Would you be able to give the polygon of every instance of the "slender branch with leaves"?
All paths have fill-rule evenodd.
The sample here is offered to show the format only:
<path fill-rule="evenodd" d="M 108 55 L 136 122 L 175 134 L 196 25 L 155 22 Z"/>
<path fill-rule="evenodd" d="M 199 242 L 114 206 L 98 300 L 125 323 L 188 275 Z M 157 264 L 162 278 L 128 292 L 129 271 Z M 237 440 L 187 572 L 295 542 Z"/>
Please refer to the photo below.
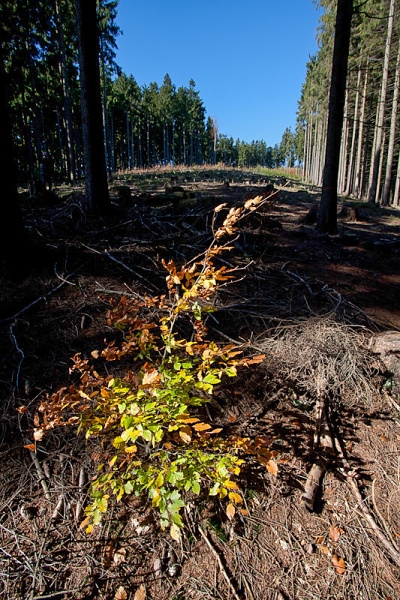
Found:
<path fill-rule="evenodd" d="M 106 317 L 108 326 L 113 326 L 122 332 L 122 343 L 110 342 L 101 350 L 91 351 L 92 359 L 83 359 L 80 354 L 74 355 L 72 371 L 79 373 L 79 383 L 60 390 L 43 401 L 35 418 L 34 438 L 39 441 L 46 431 L 61 425 L 73 425 L 88 438 L 94 436 L 100 439 L 97 474 L 91 485 L 90 493 L 91 501 L 85 510 L 85 517 L 81 525 L 89 533 L 100 523 L 112 496 L 119 501 L 126 495 L 147 495 L 154 509 L 158 510 L 161 528 L 169 528 L 173 539 L 179 539 L 183 523 L 181 511 L 189 494 L 198 495 L 205 492 L 227 501 L 226 514 L 231 519 L 244 500 L 236 480 L 243 462 L 239 452 L 250 444 L 247 438 L 223 438 L 221 428 L 214 428 L 201 417 L 200 407 L 211 400 L 215 386 L 225 377 L 236 377 L 238 367 L 260 362 L 264 356 L 242 357 L 242 349 L 232 344 L 223 346 L 206 339 L 206 318 L 215 308 L 213 300 L 220 285 L 234 277 L 226 266 L 216 268 L 212 260 L 230 247 L 226 244 L 221 246 L 220 239 L 235 234 L 237 221 L 264 202 L 260 196 L 246 202 L 243 207 L 231 208 L 220 227 L 215 228 L 216 216 L 226 205 L 216 207 L 213 218 L 213 241 L 204 252 L 179 269 L 172 260 L 162 262 L 168 273 L 166 279 L 168 294 L 155 297 L 127 298 L 111 301 Z M 106 364 L 105 372 L 110 373 L 109 363 L 116 362 L 128 366 L 121 375 L 100 375 L 100 366 Z M 190 322 L 190 339 L 180 338 L 177 331 L 178 319 Z"/>

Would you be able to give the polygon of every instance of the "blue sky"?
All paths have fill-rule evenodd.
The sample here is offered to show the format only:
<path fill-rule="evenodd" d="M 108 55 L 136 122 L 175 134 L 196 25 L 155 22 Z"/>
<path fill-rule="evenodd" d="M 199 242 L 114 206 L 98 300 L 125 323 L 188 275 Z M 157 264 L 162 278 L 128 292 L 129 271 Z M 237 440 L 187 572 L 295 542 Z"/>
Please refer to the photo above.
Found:
<path fill-rule="evenodd" d="M 117 63 L 127 75 L 133 75 L 140 86 L 156 82 L 161 86 L 165 73 L 169 74 L 175 87 L 186 86 L 192 78 L 208 113 L 218 122 L 219 132 L 249 142 L 263 139 L 270 147 L 280 142 L 286 126 L 295 129 L 297 105 L 305 77 L 307 60 L 317 51 L 316 30 L 320 13 L 312 0 L 197 0 L 119 0 L 117 23 L 123 33 L 118 39 Z"/>

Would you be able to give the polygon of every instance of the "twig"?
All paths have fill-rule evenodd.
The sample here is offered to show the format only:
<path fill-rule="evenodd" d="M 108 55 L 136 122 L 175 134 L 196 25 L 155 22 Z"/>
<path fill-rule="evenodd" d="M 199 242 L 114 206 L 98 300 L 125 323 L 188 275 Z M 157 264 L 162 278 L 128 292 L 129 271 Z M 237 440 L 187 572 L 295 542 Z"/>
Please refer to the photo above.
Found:
<path fill-rule="evenodd" d="M 222 563 L 220 556 L 212 545 L 207 536 L 201 528 L 202 527 L 198 527 L 198 529 L 211 551 L 214 555 L 217 561 L 222 573 L 230 588 L 232 592 L 235 599 L 237 600 L 241 600 L 234 587 Z"/>
<path fill-rule="evenodd" d="M 144 281 L 149 285 L 149 283 L 146 278 L 145 278 L 119 260 L 114 257 L 106 250 L 105 251 L 105 255 L 113 261 L 115 262 L 131 273 L 136 277 Z M 144 286 L 149 292 L 152 292 L 157 289 L 151 284 L 150 283 L 150 287 Z"/>
<path fill-rule="evenodd" d="M 51 501 L 51 495 L 49 489 L 47 485 L 46 478 L 41 466 L 38 458 L 35 452 L 31 451 L 30 450 L 30 454 L 33 462 L 36 468 L 37 472 L 39 476 L 39 481 L 41 484 L 45 494 L 47 500 Z"/>
<path fill-rule="evenodd" d="M 10 327 L 10 337 L 14 344 L 17 351 L 20 353 L 21 357 L 18 364 L 17 369 L 17 371 L 15 379 L 15 387 L 18 391 L 19 385 L 19 376 L 22 363 L 24 360 L 25 356 L 23 351 L 18 345 L 17 339 L 16 338 L 13 332 L 13 328 L 15 327 L 16 323 L 15 321 Z"/>
<path fill-rule="evenodd" d="M 63 506 L 64 502 L 64 496 L 65 495 L 61 494 L 54 510 L 51 516 L 51 519 L 54 520 L 61 518 L 63 516 L 62 511 Z"/>
<path fill-rule="evenodd" d="M 375 496 L 375 487 L 376 479 L 373 479 L 371 489 L 371 497 L 375 512 L 377 515 L 384 528 L 392 543 L 394 547 L 396 547 L 396 543 L 391 533 L 385 520 L 382 516 L 380 512 L 376 503 Z"/>
<path fill-rule="evenodd" d="M 97 281 L 95 282 L 99 287 L 94 291 L 99 292 L 100 292 L 104 294 L 114 295 L 125 296 L 132 296 L 132 297 L 140 299 L 144 301 L 143 297 L 132 290 L 125 284 L 130 293 L 128 295 L 126 292 L 117 290 L 109 290 L 107 289 Z"/>
<path fill-rule="evenodd" d="M 354 494 L 364 517 L 367 521 L 375 535 L 388 552 L 396 565 L 400 567 L 400 553 L 386 537 L 376 523 L 370 512 L 366 506 L 362 497 L 356 481 L 353 477 L 347 476 L 346 480 L 350 488 Z"/>
<path fill-rule="evenodd" d="M 24 313 L 41 301 L 44 301 L 46 298 L 55 293 L 60 289 L 67 283 L 69 278 L 76 274 L 87 263 L 83 263 L 85 264 L 80 265 L 76 270 L 64 278 L 60 284 L 51 290 L 43 296 L 41 296 L 28 305 L 23 308 L 12 316 L 0 320 L 0 323 L 2 323 L 14 320 L 22 314 Z"/>
<path fill-rule="evenodd" d="M 85 471 L 83 465 L 80 470 L 79 476 L 79 480 L 78 484 L 79 488 L 79 494 L 82 495 L 85 481 Z M 77 523 L 80 519 L 82 511 L 82 504 L 80 499 L 79 497 L 76 505 L 75 516 Z"/>
<path fill-rule="evenodd" d="M 65 594 L 72 594 L 76 592 L 80 591 L 81 588 L 74 588 L 76 589 L 69 590 L 65 590 L 54 592 L 50 594 L 37 596 L 33 597 L 32 600 L 49 600 Z"/>

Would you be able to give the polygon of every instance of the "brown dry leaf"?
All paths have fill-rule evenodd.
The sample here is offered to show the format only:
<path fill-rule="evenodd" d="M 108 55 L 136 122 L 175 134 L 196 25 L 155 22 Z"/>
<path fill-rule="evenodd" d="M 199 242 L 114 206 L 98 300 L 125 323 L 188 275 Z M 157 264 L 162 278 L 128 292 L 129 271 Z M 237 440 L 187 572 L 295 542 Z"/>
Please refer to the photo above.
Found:
<path fill-rule="evenodd" d="M 276 477 L 278 473 L 278 467 L 277 463 L 273 460 L 269 460 L 266 466 L 267 466 L 267 470 Z"/>
<path fill-rule="evenodd" d="M 99 354 L 99 350 L 94 350 L 91 352 L 91 356 L 95 359 L 99 358 L 100 352 Z"/>
<path fill-rule="evenodd" d="M 186 443 L 190 443 L 192 438 L 191 434 L 192 432 L 190 428 L 190 427 L 187 426 L 179 430 L 179 435 L 182 440 Z"/>
<path fill-rule="evenodd" d="M 162 378 L 160 374 L 156 369 L 152 369 L 144 374 L 142 382 L 142 385 L 150 385 L 155 383 Z"/>
<path fill-rule="evenodd" d="M 195 429 L 197 431 L 204 431 L 210 429 L 211 429 L 211 425 L 201 422 L 194 425 L 193 424 L 193 429 Z"/>
<path fill-rule="evenodd" d="M 248 510 L 241 508 L 240 511 L 243 516 L 248 516 L 249 514 Z"/>
<path fill-rule="evenodd" d="M 33 436 L 35 441 L 41 441 L 44 435 L 44 431 L 42 429 L 38 429 L 34 431 Z"/>
<path fill-rule="evenodd" d="M 40 419 L 38 413 L 35 413 L 33 421 L 34 422 L 34 426 L 37 427 L 40 425 Z"/>
<path fill-rule="evenodd" d="M 24 445 L 24 449 L 25 448 L 31 451 L 31 452 L 35 452 L 36 451 L 36 447 L 35 444 L 27 444 L 29 445 Z"/>
<path fill-rule="evenodd" d="M 232 503 L 227 504 L 226 513 L 229 519 L 232 520 L 235 514 L 235 508 Z"/>
<path fill-rule="evenodd" d="M 264 447 L 265 448 L 261 447 L 257 450 L 257 455 L 258 457 L 261 456 L 268 459 L 267 460 L 267 461 L 270 460 L 272 455 L 270 450 L 268 448 Z"/>
<path fill-rule="evenodd" d="M 330 554 L 330 551 L 328 547 L 323 545 L 318 545 L 318 548 L 323 554 L 328 555 Z"/>
<path fill-rule="evenodd" d="M 106 545 L 105 552 L 105 556 L 104 565 L 107 567 L 109 567 L 113 556 L 114 546 L 113 542 L 111 541 Z M 82 528 L 82 523 L 81 526 Z"/>
<path fill-rule="evenodd" d="M 125 562 L 126 558 L 126 549 L 124 548 L 120 548 L 114 552 L 113 559 L 114 564 L 118 565 L 119 564 Z"/>
<path fill-rule="evenodd" d="M 344 533 L 344 530 L 342 528 L 332 525 L 329 530 L 329 534 L 332 541 L 337 542 L 342 534 Z"/>
<path fill-rule="evenodd" d="M 322 544 L 324 540 L 324 536 L 319 536 L 316 541 L 317 546 L 318 545 Z"/>
<path fill-rule="evenodd" d="M 26 406 L 19 406 L 21 407 L 17 407 L 16 410 L 19 414 L 23 414 L 27 412 L 28 410 Z"/>
<path fill-rule="evenodd" d="M 332 563 L 335 568 L 336 572 L 341 575 L 345 573 L 345 562 L 343 558 L 336 556 L 338 555 L 333 555 L 332 559 Z"/>
<path fill-rule="evenodd" d="M 197 423 L 200 421 L 199 419 L 195 417 L 191 417 L 190 415 L 180 415 L 182 416 L 178 416 L 177 419 L 179 422 L 183 422 L 189 424 Z"/>
<path fill-rule="evenodd" d="M 127 600 L 128 596 L 128 595 L 124 587 L 122 586 L 120 586 L 117 590 L 114 597 L 114 600 Z"/>
<path fill-rule="evenodd" d="M 134 600 L 145 600 L 146 596 L 146 589 L 144 585 L 142 583 L 138 589 L 137 589 L 135 593 Z"/>

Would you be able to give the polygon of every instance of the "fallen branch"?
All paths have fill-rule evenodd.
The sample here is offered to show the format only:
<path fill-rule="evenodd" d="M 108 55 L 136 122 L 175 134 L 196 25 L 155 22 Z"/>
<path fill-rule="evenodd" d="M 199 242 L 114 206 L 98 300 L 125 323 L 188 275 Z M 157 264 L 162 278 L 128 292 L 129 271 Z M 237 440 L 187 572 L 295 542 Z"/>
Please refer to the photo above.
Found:
<path fill-rule="evenodd" d="M 43 296 L 41 296 L 29 304 L 13 315 L 0 320 L 0 323 L 8 322 L 16 319 L 38 303 L 44 300 L 55 293 L 65 285 L 68 283 L 68 279 L 76 274 L 79 270 L 83 268 L 87 262 L 78 267 L 75 271 L 63 278 L 61 283 Z"/>
<path fill-rule="evenodd" d="M 233 595 L 236 600 L 241 600 L 234 587 L 224 567 L 221 559 L 219 555 L 200 526 L 198 528 L 200 534 L 201 534 L 217 561 L 221 571 L 231 590 Z"/>
<path fill-rule="evenodd" d="M 151 293 L 155 291 L 157 291 L 154 286 L 147 281 L 147 279 L 142 276 L 119 260 L 114 257 L 106 250 L 105 255 L 113 261 L 115 262 L 131 273 L 136 277 L 146 282 L 147 285 L 144 285 L 145 289 Z M 150 285 L 150 287 L 147 286 Z"/>
<path fill-rule="evenodd" d="M 35 466 L 39 477 L 39 481 L 42 487 L 45 494 L 47 500 L 51 501 L 51 495 L 49 489 L 47 485 L 46 477 L 43 471 L 36 453 L 30 450 L 30 454 L 33 462 Z"/>

